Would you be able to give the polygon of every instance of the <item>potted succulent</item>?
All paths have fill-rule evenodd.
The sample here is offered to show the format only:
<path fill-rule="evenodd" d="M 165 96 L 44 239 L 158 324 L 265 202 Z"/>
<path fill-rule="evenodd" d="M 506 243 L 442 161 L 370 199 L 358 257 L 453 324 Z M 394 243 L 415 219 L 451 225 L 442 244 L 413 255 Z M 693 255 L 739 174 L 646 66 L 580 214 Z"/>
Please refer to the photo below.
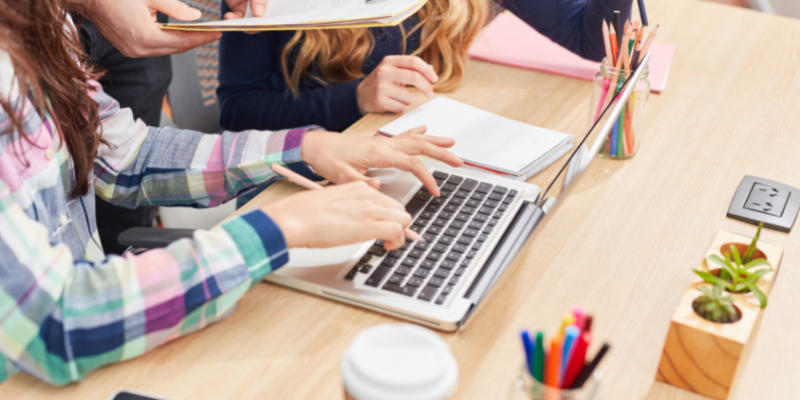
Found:
<path fill-rule="evenodd" d="M 710 248 L 707 252 L 702 267 L 694 270 L 695 278 L 683 297 L 673 315 L 656 377 L 660 381 L 709 397 L 721 400 L 726 399 L 745 348 L 764 308 L 780 265 L 783 248 L 759 242 L 761 230 L 760 225 L 755 236 L 750 238 L 723 231 L 718 232 Z"/>

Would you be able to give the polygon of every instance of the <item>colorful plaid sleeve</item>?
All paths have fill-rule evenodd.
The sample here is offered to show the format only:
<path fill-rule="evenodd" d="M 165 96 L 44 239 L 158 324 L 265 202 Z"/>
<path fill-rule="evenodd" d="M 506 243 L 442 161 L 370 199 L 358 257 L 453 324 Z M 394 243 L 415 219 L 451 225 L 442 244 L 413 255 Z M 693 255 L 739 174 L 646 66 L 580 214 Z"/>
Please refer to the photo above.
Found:
<path fill-rule="evenodd" d="M 270 170 L 270 164 L 279 163 L 311 179 L 322 180 L 301 160 L 301 146 L 304 135 L 311 127 L 272 132 L 263 131 L 225 132 L 218 136 L 185 130 L 147 127 L 141 120 L 135 120 L 130 110 L 120 108 L 118 103 L 106 94 L 97 84 L 93 97 L 100 107 L 103 138 L 113 145 L 101 146 L 94 169 L 96 176 L 94 186 L 97 194 L 111 203 L 133 208 L 143 204 L 154 205 L 183 205 L 201 207 L 217 206 L 259 185 L 266 184 L 279 178 Z"/>
<path fill-rule="evenodd" d="M 229 314 L 240 297 L 266 274 L 288 262 L 288 251 L 281 231 L 264 212 L 255 210 L 232 220 L 211 231 L 198 231 L 193 238 L 176 242 L 164 249 L 150 251 L 138 256 L 110 257 L 100 263 L 76 262 L 65 244 L 50 245 L 48 228 L 29 217 L 13 197 L 8 185 L 0 179 L 0 355 L 0 382 L 19 369 L 51 383 L 61 385 L 81 380 L 86 373 L 105 365 L 139 356 L 160 345 L 197 330 Z"/>

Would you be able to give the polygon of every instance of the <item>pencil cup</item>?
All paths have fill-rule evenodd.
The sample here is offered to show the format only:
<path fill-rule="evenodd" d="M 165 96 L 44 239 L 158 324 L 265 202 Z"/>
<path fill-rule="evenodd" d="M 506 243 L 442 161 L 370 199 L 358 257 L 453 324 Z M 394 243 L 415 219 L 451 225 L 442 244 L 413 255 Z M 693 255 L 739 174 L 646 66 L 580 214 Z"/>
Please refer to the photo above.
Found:
<path fill-rule="evenodd" d="M 565 389 L 552 388 L 543 384 L 532 377 L 526 365 L 523 365 L 520 372 L 520 376 L 516 379 L 515 384 L 519 391 L 524 392 L 524 396 L 515 396 L 515 398 L 525 398 L 533 400 L 595 400 L 598 398 L 599 386 L 602 376 L 599 371 L 594 371 L 581 388 L 567 390 Z"/>
<path fill-rule="evenodd" d="M 646 118 L 646 110 L 651 88 L 648 78 L 649 72 L 649 66 L 644 64 L 642 73 L 636 84 L 635 90 L 610 132 L 606 136 L 598 156 L 611 159 L 626 159 L 634 156 L 639 148 L 641 135 L 641 128 Z M 614 67 L 605 58 L 601 64 L 600 70 L 594 80 L 590 109 L 590 124 L 594 123 L 600 116 L 604 110 L 621 90 L 626 78 L 631 75 L 632 71 Z"/>

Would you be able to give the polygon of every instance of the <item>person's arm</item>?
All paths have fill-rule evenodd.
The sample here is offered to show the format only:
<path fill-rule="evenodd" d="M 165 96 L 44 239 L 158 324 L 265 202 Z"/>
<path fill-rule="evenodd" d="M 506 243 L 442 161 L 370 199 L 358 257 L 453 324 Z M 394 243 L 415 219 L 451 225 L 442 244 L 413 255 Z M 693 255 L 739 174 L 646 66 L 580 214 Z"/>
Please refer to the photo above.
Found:
<path fill-rule="evenodd" d="M 605 56 L 605 52 L 601 25 L 604 17 L 608 22 L 612 22 L 615 9 L 621 11 L 621 18 L 623 22 L 631 18 L 632 0 L 509 0 L 500 3 L 510 11 L 541 33 L 560 45 L 584 58 L 599 61 Z"/>
<path fill-rule="evenodd" d="M 279 163 L 311 179 L 322 180 L 301 160 L 301 143 L 310 127 L 271 132 L 254 131 L 226 132 L 220 135 L 203 134 L 195 131 L 148 127 L 140 120 L 134 120 L 130 110 L 122 108 L 97 85 L 97 91 L 92 95 L 99 106 L 102 125 L 102 137 L 110 143 L 99 148 L 94 167 L 94 189 L 100 197 L 113 204 L 133 208 L 143 205 L 184 205 L 204 207 L 213 207 L 234 198 L 252 188 L 279 178 L 270 169 L 271 163 Z"/>
<path fill-rule="evenodd" d="M 220 53 L 218 98 L 220 102 L 220 124 L 223 128 L 235 131 L 250 129 L 284 129 L 295 126 L 318 125 L 333 131 L 343 130 L 361 118 L 356 91 L 361 80 L 330 85 L 320 88 L 302 91 L 299 98 L 295 98 L 287 89 L 279 59 L 289 32 L 264 32 L 253 35 L 240 32 L 226 32 L 221 39 L 219 49 Z"/>
<path fill-rule="evenodd" d="M 45 226 L 29 218 L 24 209 L 15 201 L 14 192 L 4 180 L 0 182 L 0 284 L 0 382 L 19 369 L 52 384 L 62 385 L 81 380 L 89 372 L 108 364 L 137 357 L 161 345 L 202 328 L 228 315 L 244 293 L 267 274 L 288 262 L 288 249 L 282 231 L 264 211 L 258 209 L 233 219 L 210 231 L 197 231 L 192 239 L 178 241 L 163 249 L 153 250 L 138 256 L 110 257 L 98 264 L 75 260 L 66 244 L 50 244 L 50 233 Z"/>

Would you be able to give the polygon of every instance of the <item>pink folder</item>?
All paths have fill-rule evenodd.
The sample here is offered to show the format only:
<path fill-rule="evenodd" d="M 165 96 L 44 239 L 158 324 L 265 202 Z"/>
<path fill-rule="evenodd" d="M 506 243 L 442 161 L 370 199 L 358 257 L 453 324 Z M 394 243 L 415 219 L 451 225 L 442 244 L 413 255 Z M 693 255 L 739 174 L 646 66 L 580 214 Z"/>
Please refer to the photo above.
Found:
<path fill-rule="evenodd" d="M 593 80 L 600 67 L 599 63 L 583 59 L 537 32 L 526 23 L 509 12 L 503 12 L 486 29 L 482 36 L 478 38 L 469 51 L 469 55 L 473 58 L 511 66 L 556 74 L 589 81 Z M 652 56 L 651 55 L 649 80 L 651 84 L 651 92 L 661 93 L 665 87 L 676 48 L 674 44 L 654 42 L 651 46 Z"/>

